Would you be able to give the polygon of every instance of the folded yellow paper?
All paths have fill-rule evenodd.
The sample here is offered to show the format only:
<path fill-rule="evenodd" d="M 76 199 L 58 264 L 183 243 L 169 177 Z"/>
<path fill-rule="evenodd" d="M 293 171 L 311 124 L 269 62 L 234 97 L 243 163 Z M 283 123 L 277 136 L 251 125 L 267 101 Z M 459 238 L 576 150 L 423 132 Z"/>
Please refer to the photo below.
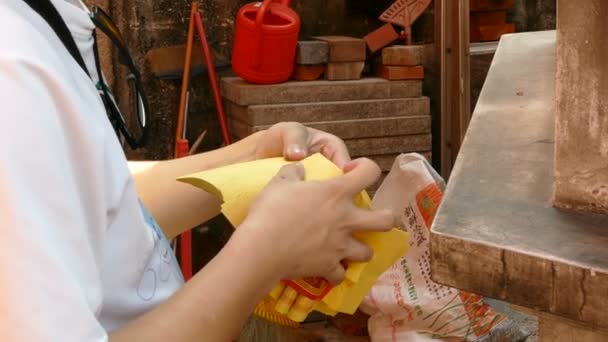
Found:
<path fill-rule="evenodd" d="M 408 246 L 408 234 L 395 228 L 388 232 L 359 232 L 355 237 L 373 249 L 374 255 L 371 261 L 366 263 L 352 262 L 347 264 L 345 280 L 318 299 L 297 284 L 318 284 L 319 280 L 315 279 L 309 282 L 302 280 L 277 285 L 270 295 L 278 303 L 275 309 L 295 321 L 303 321 L 312 309 L 334 316 L 338 312 L 353 314 L 377 278 L 400 257 L 404 255 Z M 179 180 L 196 186 L 222 199 L 222 212 L 234 227 L 238 227 L 246 217 L 251 203 L 282 167 L 290 162 L 280 158 L 271 158 L 236 164 L 216 169 L 201 172 L 179 178 Z M 342 175 L 343 171 L 319 153 L 300 161 L 305 170 L 305 180 L 325 180 Z M 354 200 L 356 205 L 363 208 L 369 208 L 372 202 L 366 192 L 362 192 Z M 322 282 L 322 286 L 326 286 L 326 282 Z M 298 295 L 293 295 L 295 289 Z"/>

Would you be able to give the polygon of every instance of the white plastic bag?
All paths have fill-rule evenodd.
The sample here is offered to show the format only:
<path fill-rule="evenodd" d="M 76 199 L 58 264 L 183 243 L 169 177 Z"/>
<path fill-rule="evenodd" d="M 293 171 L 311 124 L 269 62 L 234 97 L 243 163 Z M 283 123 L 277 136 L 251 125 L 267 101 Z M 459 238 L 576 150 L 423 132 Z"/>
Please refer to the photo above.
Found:
<path fill-rule="evenodd" d="M 429 231 L 436 211 L 440 203 L 444 186 L 444 182 L 420 154 L 403 154 L 396 158 L 392 169 L 376 192 L 373 201 L 373 208 L 389 208 L 399 215 L 399 221 L 402 228 L 410 233 L 409 251 L 377 280 L 360 307 L 362 311 L 371 316 L 367 325 L 373 342 L 396 341 L 448 341 L 515 340 L 517 333 L 507 317 L 497 312 L 485 303 L 482 297 L 438 284 L 431 280 L 430 273 Z"/>

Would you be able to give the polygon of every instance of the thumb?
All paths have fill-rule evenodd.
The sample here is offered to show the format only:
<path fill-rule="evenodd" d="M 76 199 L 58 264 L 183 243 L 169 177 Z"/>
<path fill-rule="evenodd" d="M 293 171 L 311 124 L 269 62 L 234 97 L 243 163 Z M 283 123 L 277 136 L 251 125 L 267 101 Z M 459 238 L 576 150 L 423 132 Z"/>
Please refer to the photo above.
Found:
<path fill-rule="evenodd" d="M 283 166 L 278 172 L 273 179 L 274 182 L 281 181 L 300 181 L 304 179 L 305 173 L 305 169 L 301 163 L 294 163 Z"/>
<path fill-rule="evenodd" d="M 308 129 L 304 126 L 296 123 L 286 123 L 283 128 L 282 140 L 284 149 L 283 152 L 284 157 L 289 160 L 300 160 L 304 158 L 308 155 L 309 137 Z"/>
<path fill-rule="evenodd" d="M 339 263 L 337 263 L 332 269 L 328 270 L 324 276 L 325 279 L 335 286 L 339 285 L 344 279 L 345 277 L 345 270 L 343 266 Z"/>

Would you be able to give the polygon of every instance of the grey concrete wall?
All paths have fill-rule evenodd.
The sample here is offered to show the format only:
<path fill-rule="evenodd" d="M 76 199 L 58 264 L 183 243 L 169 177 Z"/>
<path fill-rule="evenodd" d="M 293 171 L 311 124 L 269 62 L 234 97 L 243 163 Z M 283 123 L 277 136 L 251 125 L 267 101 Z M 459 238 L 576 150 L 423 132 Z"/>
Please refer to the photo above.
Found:
<path fill-rule="evenodd" d="M 608 3 L 604 0 L 591 0 L 576 2 L 568 0 L 558 0 L 558 31 L 556 92 L 557 102 L 557 110 L 555 140 L 555 189 L 554 204 L 559 207 L 608 213 L 608 48 L 608 26 L 605 21 L 608 16 Z"/>

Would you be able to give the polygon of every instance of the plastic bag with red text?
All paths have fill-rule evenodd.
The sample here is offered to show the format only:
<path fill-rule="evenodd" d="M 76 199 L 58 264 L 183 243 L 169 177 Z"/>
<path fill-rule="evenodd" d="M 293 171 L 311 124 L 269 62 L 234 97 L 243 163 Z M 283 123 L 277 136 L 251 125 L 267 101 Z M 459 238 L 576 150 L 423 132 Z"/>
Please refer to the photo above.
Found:
<path fill-rule="evenodd" d="M 525 338 L 509 318 L 497 312 L 485 303 L 484 299 L 480 296 L 437 284 L 431 280 L 430 273 L 429 231 L 445 187 L 444 182 L 422 155 L 412 153 L 399 155 L 395 161 L 391 170 L 375 194 L 373 201 L 373 208 L 389 208 L 399 215 L 399 223 L 403 229 L 410 233 L 410 247 L 407 253 L 379 277 L 359 308 L 370 316 L 368 323 L 369 334 L 374 342 L 397 341 L 515 341 Z"/>

